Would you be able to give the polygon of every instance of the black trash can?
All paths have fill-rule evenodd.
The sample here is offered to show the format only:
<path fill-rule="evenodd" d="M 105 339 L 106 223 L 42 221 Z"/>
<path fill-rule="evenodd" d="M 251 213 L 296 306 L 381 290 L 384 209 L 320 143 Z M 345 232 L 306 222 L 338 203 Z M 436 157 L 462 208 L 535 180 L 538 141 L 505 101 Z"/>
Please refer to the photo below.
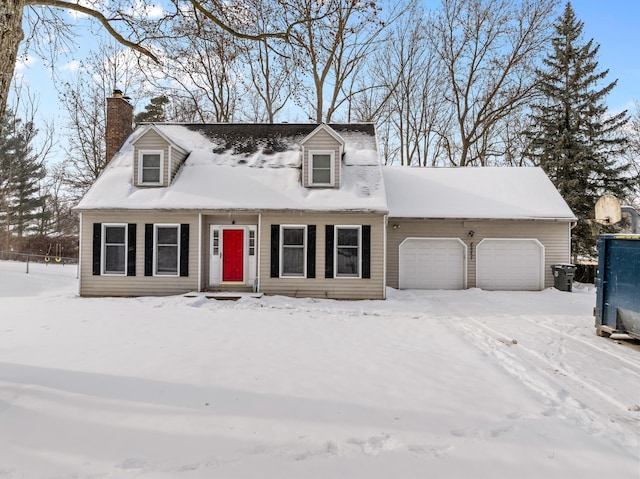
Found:
<path fill-rule="evenodd" d="M 572 284 L 575 274 L 577 267 L 572 264 L 555 264 L 551 266 L 554 279 L 554 287 L 561 291 L 572 292 Z"/>

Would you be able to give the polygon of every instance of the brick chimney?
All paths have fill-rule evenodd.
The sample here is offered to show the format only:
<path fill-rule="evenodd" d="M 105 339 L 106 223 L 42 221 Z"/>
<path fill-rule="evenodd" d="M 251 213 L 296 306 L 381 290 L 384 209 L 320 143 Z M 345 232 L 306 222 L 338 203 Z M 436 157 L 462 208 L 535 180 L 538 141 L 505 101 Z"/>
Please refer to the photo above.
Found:
<path fill-rule="evenodd" d="M 118 151 L 128 136 L 132 133 L 133 115 L 133 105 L 130 104 L 127 97 L 124 97 L 121 90 L 115 89 L 112 97 L 107 98 L 106 125 L 106 163 L 108 163 Z"/>

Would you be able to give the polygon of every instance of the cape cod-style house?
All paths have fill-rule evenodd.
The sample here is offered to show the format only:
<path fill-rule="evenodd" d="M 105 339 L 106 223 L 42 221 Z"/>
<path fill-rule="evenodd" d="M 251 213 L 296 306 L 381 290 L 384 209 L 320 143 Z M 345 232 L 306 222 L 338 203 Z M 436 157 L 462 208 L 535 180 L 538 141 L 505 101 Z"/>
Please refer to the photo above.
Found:
<path fill-rule="evenodd" d="M 80 294 L 84 296 L 130 296 L 179 294 L 194 291 L 229 291 L 343 299 L 384 299 L 386 287 L 431 288 L 541 289 L 553 284 L 549 265 L 570 261 L 570 226 L 576 219 L 544 173 L 538 168 L 409 169 L 380 166 L 375 127 L 371 124 L 144 124 L 131 131 L 133 106 L 117 91 L 107 104 L 107 156 L 111 162 L 76 208 L 80 215 Z"/>

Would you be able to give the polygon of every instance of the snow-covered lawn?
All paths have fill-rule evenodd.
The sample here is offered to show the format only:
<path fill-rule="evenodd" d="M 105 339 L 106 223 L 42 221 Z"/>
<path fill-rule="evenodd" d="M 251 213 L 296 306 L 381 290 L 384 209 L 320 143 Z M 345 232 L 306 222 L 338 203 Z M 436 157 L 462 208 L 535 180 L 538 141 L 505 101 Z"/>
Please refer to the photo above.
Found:
<path fill-rule="evenodd" d="M 22 263 L 0 262 L 0 478 L 108 478 L 131 477 L 166 478 L 369 478 L 638 478 L 640 474 L 640 350 L 594 335 L 592 309 L 595 302 L 594 288 L 578 287 L 573 292 L 389 291 L 389 300 L 349 302 L 271 297 L 224 302 L 197 297 L 79 299 L 75 266 L 32 264 L 28 276 Z"/>

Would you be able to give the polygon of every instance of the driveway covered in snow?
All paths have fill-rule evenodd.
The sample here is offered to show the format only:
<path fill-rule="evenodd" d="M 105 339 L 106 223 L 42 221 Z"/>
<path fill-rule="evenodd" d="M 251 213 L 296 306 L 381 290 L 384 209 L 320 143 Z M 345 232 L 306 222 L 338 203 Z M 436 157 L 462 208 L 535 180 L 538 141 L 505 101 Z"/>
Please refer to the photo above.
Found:
<path fill-rule="evenodd" d="M 640 470 L 640 351 L 595 335 L 592 313 L 595 295 L 592 288 L 574 287 L 574 293 L 547 290 L 539 292 L 429 291 L 389 291 L 389 300 L 352 302 L 268 297 L 231 302 L 195 297 L 79 299 L 74 267 L 32 265 L 27 276 L 23 264 L 0 262 L 0 478 L 134 477 L 167 478 L 255 477 L 259 478 L 344 477 L 637 478 Z"/>

